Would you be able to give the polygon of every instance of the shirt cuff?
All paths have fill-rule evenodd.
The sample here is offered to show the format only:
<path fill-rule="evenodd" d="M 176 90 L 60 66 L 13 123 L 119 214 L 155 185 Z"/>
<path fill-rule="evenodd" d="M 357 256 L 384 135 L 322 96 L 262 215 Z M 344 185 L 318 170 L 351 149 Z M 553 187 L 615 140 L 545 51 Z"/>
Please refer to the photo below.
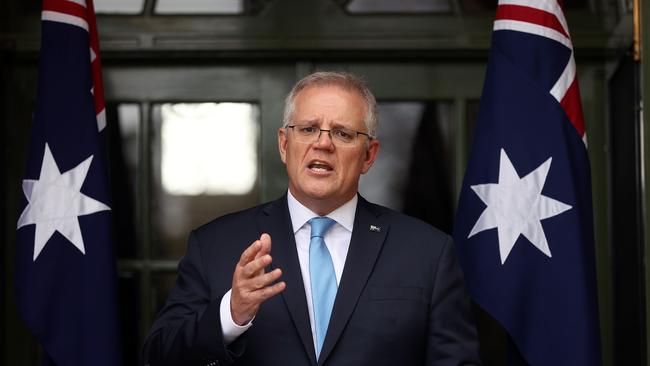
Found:
<path fill-rule="evenodd" d="M 226 346 L 231 343 L 252 326 L 252 320 L 246 324 L 242 326 L 236 324 L 232 318 L 230 306 L 231 294 L 231 290 L 229 290 L 222 298 L 220 305 L 220 316 L 223 339 L 224 343 Z"/>

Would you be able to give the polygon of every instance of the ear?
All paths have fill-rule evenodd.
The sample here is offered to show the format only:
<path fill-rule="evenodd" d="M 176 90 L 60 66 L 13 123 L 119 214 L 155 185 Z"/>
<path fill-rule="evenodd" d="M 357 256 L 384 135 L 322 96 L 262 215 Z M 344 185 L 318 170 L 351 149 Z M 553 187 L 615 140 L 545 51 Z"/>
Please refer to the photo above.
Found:
<path fill-rule="evenodd" d="M 368 147 L 366 150 L 361 173 L 363 174 L 367 173 L 373 164 L 375 160 L 380 149 L 380 143 L 378 139 L 373 139 L 368 142 Z"/>
<path fill-rule="evenodd" d="M 282 162 L 286 164 L 287 144 L 287 137 L 286 132 L 287 132 L 285 128 L 279 128 L 278 131 L 278 146 Z"/>

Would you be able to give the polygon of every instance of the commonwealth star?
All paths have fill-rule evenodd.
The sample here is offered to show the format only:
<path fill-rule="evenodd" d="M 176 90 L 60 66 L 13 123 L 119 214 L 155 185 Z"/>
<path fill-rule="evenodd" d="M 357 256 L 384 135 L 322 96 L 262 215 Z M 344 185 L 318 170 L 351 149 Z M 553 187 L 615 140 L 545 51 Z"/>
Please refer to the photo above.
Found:
<path fill-rule="evenodd" d="M 71 170 L 61 174 L 47 143 L 46 142 L 39 180 L 23 180 L 23 191 L 29 203 L 23 211 L 18 221 L 17 228 L 32 224 L 36 224 L 33 259 L 35 261 L 55 231 L 59 232 L 71 242 L 81 253 L 85 254 L 85 247 L 79 223 L 78 216 L 91 214 L 101 211 L 110 210 L 109 206 L 83 194 L 80 190 L 85 180 L 93 158 L 92 155 Z"/>
<path fill-rule="evenodd" d="M 520 178 L 504 149 L 501 149 L 499 173 L 499 182 L 476 185 L 470 187 L 487 206 L 473 227 L 468 238 L 485 230 L 497 227 L 501 263 L 504 264 L 518 237 L 522 234 L 537 248 L 548 257 L 552 256 L 542 225 L 541 220 L 555 216 L 572 208 L 571 206 L 541 194 L 551 165 L 552 157 L 547 160 L 525 177 Z"/>

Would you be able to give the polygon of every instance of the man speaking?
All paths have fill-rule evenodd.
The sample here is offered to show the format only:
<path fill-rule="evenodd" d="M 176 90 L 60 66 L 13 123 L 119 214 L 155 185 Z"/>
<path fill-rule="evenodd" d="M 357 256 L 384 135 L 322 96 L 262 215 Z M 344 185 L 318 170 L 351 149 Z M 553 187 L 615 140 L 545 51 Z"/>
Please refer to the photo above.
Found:
<path fill-rule="evenodd" d="M 352 74 L 335 72 L 316 72 L 299 81 L 285 100 L 284 126 L 278 130 L 279 152 L 288 172 L 289 184 L 287 194 L 275 201 L 219 218 L 190 233 L 186 256 L 180 261 L 177 282 L 145 341 L 144 352 L 145 365 L 283 365 L 479 365 L 477 336 L 471 318 L 469 301 L 450 237 L 427 224 L 367 201 L 357 193 L 360 176 L 371 168 L 379 150 L 377 103 L 362 79 Z"/>

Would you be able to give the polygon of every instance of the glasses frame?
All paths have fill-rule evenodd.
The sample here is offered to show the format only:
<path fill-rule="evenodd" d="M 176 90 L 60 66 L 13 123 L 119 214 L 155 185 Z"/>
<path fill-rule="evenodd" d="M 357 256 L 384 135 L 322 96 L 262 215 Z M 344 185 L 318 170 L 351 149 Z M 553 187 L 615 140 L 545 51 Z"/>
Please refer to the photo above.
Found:
<path fill-rule="evenodd" d="M 309 142 L 303 141 L 298 141 L 305 143 L 314 143 L 319 141 L 321 136 L 322 132 L 327 132 L 330 139 L 334 145 L 341 147 L 353 147 L 357 145 L 358 135 L 364 135 L 369 139 L 367 140 L 372 140 L 373 138 L 370 134 L 363 132 L 351 129 L 345 128 L 339 128 L 323 129 L 319 127 L 310 125 L 293 124 L 285 126 L 286 129 L 298 127 L 309 127 L 320 130 L 314 141 Z M 342 145 L 337 144 L 336 141 L 342 141 L 332 137 L 331 131 L 344 130 L 347 132 L 355 133 L 355 139 L 352 144 L 348 144 L 342 143 Z"/>

